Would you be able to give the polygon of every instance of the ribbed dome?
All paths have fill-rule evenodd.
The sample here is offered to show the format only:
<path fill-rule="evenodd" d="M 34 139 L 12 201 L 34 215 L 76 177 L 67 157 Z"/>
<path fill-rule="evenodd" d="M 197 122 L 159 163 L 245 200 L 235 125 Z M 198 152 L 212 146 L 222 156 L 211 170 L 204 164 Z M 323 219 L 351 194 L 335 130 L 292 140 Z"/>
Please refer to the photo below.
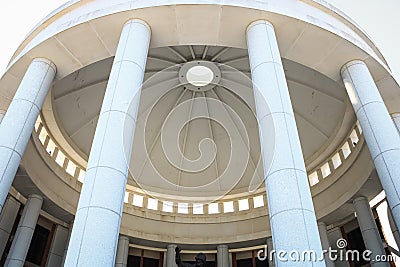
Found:
<path fill-rule="evenodd" d="M 132 155 L 130 184 L 137 185 L 146 190 L 171 195 L 194 196 L 219 196 L 229 193 L 240 193 L 263 186 L 262 180 L 263 174 L 260 158 L 260 149 L 257 123 L 254 113 L 254 100 L 249 68 L 247 51 L 242 49 L 204 46 L 181 46 L 150 49 L 139 110 Z M 345 93 L 343 88 L 335 82 L 315 71 L 288 60 L 283 60 L 305 159 L 312 158 L 332 141 L 338 128 L 342 124 L 345 112 Z M 53 93 L 58 123 L 75 147 L 87 157 L 95 129 L 112 61 L 112 57 L 85 68 L 65 78 L 56 84 Z M 219 82 L 206 89 L 202 88 L 197 91 L 180 82 L 179 72 L 186 63 L 199 61 L 214 65 L 220 72 Z"/>

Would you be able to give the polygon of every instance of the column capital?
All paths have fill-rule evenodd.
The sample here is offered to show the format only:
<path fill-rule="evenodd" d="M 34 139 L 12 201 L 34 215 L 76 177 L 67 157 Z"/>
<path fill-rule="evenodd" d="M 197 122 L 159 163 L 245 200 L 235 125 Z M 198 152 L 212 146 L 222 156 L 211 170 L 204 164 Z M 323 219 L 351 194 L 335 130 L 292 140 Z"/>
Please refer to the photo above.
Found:
<path fill-rule="evenodd" d="M 247 26 L 246 31 L 246 33 L 254 26 L 261 24 L 263 24 L 267 26 L 269 26 L 273 28 L 274 28 L 273 24 L 270 22 L 266 20 L 257 20 L 252 22 Z"/>
<path fill-rule="evenodd" d="M 390 115 L 393 119 L 394 118 L 400 117 L 400 112 L 392 112 L 394 113 L 390 113 Z"/>
<path fill-rule="evenodd" d="M 55 72 L 57 71 L 57 67 L 56 67 L 55 63 L 54 63 L 49 59 L 42 57 L 37 57 L 32 60 L 32 63 L 37 62 L 45 63 L 46 64 L 50 66 L 54 71 Z"/>
<path fill-rule="evenodd" d="M 360 64 L 361 65 L 367 66 L 365 62 L 363 60 L 355 59 L 356 60 L 352 60 L 346 63 L 342 66 L 340 72 L 342 76 L 343 74 L 346 70 L 348 68 L 354 65 Z"/>
<path fill-rule="evenodd" d="M 125 22 L 124 27 L 129 24 L 135 24 L 133 23 L 141 24 L 147 28 L 150 33 L 151 33 L 151 28 L 149 24 L 143 20 L 141 19 L 133 18 L 135 19 L 129 19 L 129 20 Z"/>
<path fill-rule="evenodd" d="M 228 245 L 217 245 L 217 249 L 228 249 L 229 248 Z"/>
<path fill-rule="evenodd" d="M 364 201 L 362 202 L 367 201 L 368 203 L 368 198 L 365 196 L 356 196 L 358 197 L 354 198 L 353 203 L 354 204 L 357 202 Z"/>
<path fill-rule="evenodd" d="M 120 240 L 124 240 L 129 241 L 130 240 L 129 237 L 128 237 L 124 235 L 120 235 L 119 238 Z"/>
<path fill-rule="evenodd" d="M 34 199 L 35 198 L 40 200 L 43 201 L 43 197 L 37 194 L 30 194 L 29 196 L 28 194 L 28 199 Z"/>

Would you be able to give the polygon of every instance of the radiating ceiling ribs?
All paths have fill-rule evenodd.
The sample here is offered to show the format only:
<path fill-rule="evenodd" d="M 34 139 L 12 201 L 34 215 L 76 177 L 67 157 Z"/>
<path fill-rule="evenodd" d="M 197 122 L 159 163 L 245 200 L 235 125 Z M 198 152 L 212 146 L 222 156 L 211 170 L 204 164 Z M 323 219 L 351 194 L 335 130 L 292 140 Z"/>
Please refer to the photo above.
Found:
<path fill-rule="evenodd" d="M 209 132 L 212 139 L 215 143 L 214 133 L 212 125 L 212 123 L 209 106 L 208 103 L 208 99 L 206 96 L 206 92 L 202 92 L 202 93 L 204 100 L 205 105 L 205 109 L 207 112 L 209 128 Z M 220 176 L 220 174 L 218 166 L 218 162 L 217 155 L 214 161 L 215 163 L 216 178 L 218 179 L 218 190 L 222 191 L 221 190 L 221 182 L 219 178 Z M 215 153 L 218 153 L 218 148 L 217 146 L 217 152 Z"/>
<path fill-rule="evenodd" d="M 145 108 L 141 108 L 141 110 L 138 114 L 138 117 L 140 117 L 150 109 L 154 106 L 151 103 L 149 106 Z M 159 98 L 161 98 L 167 93 L 171 90 L 179 87 L 179 84 L 175 84 L 177 85 L 171 87 L 171 86 L 168 87 L 167 85 L 166 89 L 167 91 Z M 172 81 L 172 79 L 168 80 L 171 81 Z M 157 84 L 159 85 L 162 83 Z M 147 88 L 149 88 L 148 86 Z M 163 89 L 164 91 L 164 88 Z M 143 92 L 143 89 L 142 90 Z"/>
<path fill-rule="evenodd" d="M 193 91 L 190 105 L 190 109 L 188 113 L 188 118 L 187 123 L 185 129 L 184 140 L 183 138 L 182 152 L 181 159 L 179 167 L 179 172 L 178 179 L 176 187 L 177 191 L 179 191 L 182 173 L 182 169 L 183 161 L 185 156 L 186 148 L 186 144 L 188 136 L 189 128 L 191 120 L 190 119 L 192 115 L 193 106 L 195 101 L 195 96 L 196 92 L 194 91 Z"/>
<path fill-rule="evenodd" d="M 247 56 L 243 56 L 231 59 L 223 62 L 223 64 L 228 65 L 232 63 L 236 63 L 237 62 L 247 60 L 247 62 L 249 57 L 246 55 Z"/>
<path fill-rule="evenodd" d="M 222 77 L 221 79 L 220 86 L 224 88 L 229 92 L 233 92 L 232 91 L 230 88 L 234 86 L 236 88 L 240 91 L 240 90 L 243 92 L 250 90 L 254 90 L 252 88 L 252 84 L 246 85 L 233 80 L 224 78 Z M 247 106 L 249 105 L 241 98 L 243 97 L 238 96 L 238 100 L 239 99 Z M 250 106 L 249 108 L 251 109 Z"/>
<path fill-rule="evenodd" d="M 161 58 L 154 56 L 149 55 L 147 58 L 151 60 L 153 60 L 165 63 L 172 65 L 176 65 L 180 63 L 178 62 L 176 62 L 169 59 Z"/>
<path fill-rule="evenodd" d="M 177 73 L 177 70 L 167 69 L 168 70 L 162 69 L 149 69 L 147 70 L 146 70 L 145 74 L 156 74 L 161 72 L 166 73 Z"/>
<path fill-rule="evenodd" d="M 149 150 L 147 153 L 147 157 L 146 157 L 144 162 L 140 169 L 138 177 L 136 177 L 136 181 L 138 181 L 139 182 L 142 176 L 144 169 L 144 168 L 149 160 L 150 156 L 152 153 L 154 149 L 158 139 L 159 139 L 162 131 L 162 127 L 159 129 L 156 136 L 152 142 Z M 183 97 L 187 91 L 187 89 L 183 89 L 182 92 L 177 99 L 174 104 L 171 108 L 170 112 L 166 115 L 168 116 L 168 115 L 180 102 Z"/>
<path fill-rule="evenodd" d="M 189 48 L 191 55 L 194 61 L 196 58 L 196 56 L 193 48 L 190 44 L 189 47 Z"/>
<path fill-rule="evenodd" d="M 203 61 L 205 58 L 206 58 L 209 47 L 207 44 L 204 48 L 204 49 L 202 56 Z"/>
<path fill-rule="evenodd" d="M 54 97 L 54 101 L 57 101 L 64 97 L 69 96 L 80 91 L 85 90 L 93 86 L 103 83 L 107 83 L 108 81 L 108 76 L 107 78 L 100 80 L 87 84 L 86 84 L 66 93 L 58 95 L 57 97 Z"/>
<path fill-rule="evenodd" d="M 183 62 L 187 62 L 188 61 L 185 57 L 172 47 L 168 46 L 167 48 L 173 53 L 180 58 Z"/>
<path fill-rule="evenodd" d="M 158 83 L 156 83 L 150 86 L 143 86 L 142 92 L 144 90 L 154 89 L 152 88 L 156 87 L 161 85 L 160 84 L 166 83 L 174 81 L 177 81 L 176 85 L 177 87 L 180 83 L 179 82 L 179 77 L 174 77 L 169 79 L 168 79 Z"/>
<path fill-rule="evenodd" d="M 342 100 L 326 92 L 319 90 L 319 88 L 313 87 L 301 81 L 295 79 L 289 78 L 288 77 L 288 82 L 292 82 L 303 86 L 311 89 L 312 90 L 318 91 L 320 93 L 342 104 L 345 104 L 344 99 Z"/>
<path fill-rule="evenodd" d="M 224 70 L 221 70 L 221 73 L 242 73 L 250 75 L 251 73 L 251 71 L 250 70 L 246 70 L 232 69 L 228 69 Z M 225 64 L 224 62 L 223 64 Z"/>
<path fill-rule="evenodd" d="M 231 48 L 229 47 L 225 47 L 227 48 L 224 48 L 213 57 L 212 56 L 211 61 L 214 61 L 225 53 Z"/>
<path fill-rule="evenodd" d="M 234 98 L 238 97 L 239 100 L 244 102 L 245 106 L 249 108 L 251 113 L 254 113 L 253 112 L 249 106 L 239 97 L 233 92 L 230 90 L 225 89 L 229 94 L 233 95 Z M 250 156 L 251 162 L 256 171 L 258 170 L 257 168 L 258 164 L 256 165 L 251 153 L 250 152 L 250 147 L 248 147 L 248 151 Z M 221 102 L 222 100 L 222 98 L 215 92 L 216 95 Z M 262 174 L 259 174 L 259 177 L 262 177 Z M 235 123 L 233 119 L 234 118 L 231 118 L 234 123 Z M 259 159 L 260 161 L 261 157 L 261 155 Z M 243 141 L 243 137 L 240 135 L 242 138 Z"/>
<path fill-rule="evenodd" d="M 242 141 L 247 149 L 247 151 L 249 154 L 250 161 L 253 167 L 255 172 L 258 171 L 258 164 L 255 164 L 255 162 L 250 151 L 250 147 L 245 145 L 247 144 L 246 143 L 244 138 L 240 132 L 239 130 L 238 130 L 239 136 L 240 136 Z M 225 105 L 220 105 L 223 106 L 223 109 L 233 123 L 236 127 L 237 130 L 238 128 L 237 125 L 232 117 L 230 113 L 227 109 Z M 209 91 L 213 93 L 217 100 L 222 101 L 220 102 L 225 103 L 222 98 L 218 94 L 215 89 Z M 224 88 L 224 89 L 229 92 L 231 91 Z M 259 178 L 263 176 L 259 174 Z M 261 159 L 261 156 L 260 157 Z"/>
<path fill-rule="evenodd" d="M 88 125 L 94 120 L 98 118 L 100 114 L 94 114 L 96 115 L 92 116 L 87 120 L 82 123 L 84 124 L 80 124 L 76 129 L 74 129 L 70 135 L 71 140 L 80 130 L 84 128 Z"/>
<path fill-rule="evenodd" d="M 298 115 L 300 117 L 312 127 L 322 134 L 327 141 L 329 138 L 329 136 L 321 129 L 312 122 L 305 116 L 301 114 L 298 110 L 295 109 L 295 107 L 293 107 L 294 113 Z"/>

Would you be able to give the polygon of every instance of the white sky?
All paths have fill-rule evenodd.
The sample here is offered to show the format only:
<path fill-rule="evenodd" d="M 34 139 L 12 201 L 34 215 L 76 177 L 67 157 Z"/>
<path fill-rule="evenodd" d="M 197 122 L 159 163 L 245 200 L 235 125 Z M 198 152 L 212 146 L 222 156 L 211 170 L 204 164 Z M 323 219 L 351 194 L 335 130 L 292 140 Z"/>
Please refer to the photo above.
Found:
<path fill-rule="evenodd" d="M 398 44 L 400 40 L 400 20 L 399 16 L 400 12 L 400 0 L 328 0 L 356 21 L 372 38 L 383 53 L 389 63 L 396 77 L 400 82 L 400 50 Z M 1 0 L 0 5 L 0 74 L 2 74 L 8 63 L 12 55 L 27 33 L 44 17 L 53 10 L 67 1 L 65 0 L 13 0 L 9 1 Z"/>
<path fill-rule="evenodd" d="M 12 0 L 8 1 L 4 0 L 0 0 L 0 75 L 2 75 L 11 57 L 19 45 L 34 26 L 49 13 L 67 1 L 65 0 Z"/>

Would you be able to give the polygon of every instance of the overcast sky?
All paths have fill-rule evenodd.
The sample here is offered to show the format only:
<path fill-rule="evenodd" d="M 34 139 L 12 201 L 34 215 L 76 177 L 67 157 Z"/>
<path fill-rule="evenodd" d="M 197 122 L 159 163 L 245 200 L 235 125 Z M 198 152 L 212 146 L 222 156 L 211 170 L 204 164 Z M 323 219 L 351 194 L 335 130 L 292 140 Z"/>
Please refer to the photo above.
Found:
<path fill-rule="evenodd" d="M 399 47 L 400 33 L 400 0 L 327 0 L 342 10 L 354 20 L 370 35 L 387 59 L 398 81 L 400 81 L 400 51 Z M 8 63 L 10 58 L 27 33 L 44 17 L 53 10 L 67 1 L 63 0 L 19 0 L 7 1 L 1 0 L 0 5 L 0 74 L 2 74 Z"/>

